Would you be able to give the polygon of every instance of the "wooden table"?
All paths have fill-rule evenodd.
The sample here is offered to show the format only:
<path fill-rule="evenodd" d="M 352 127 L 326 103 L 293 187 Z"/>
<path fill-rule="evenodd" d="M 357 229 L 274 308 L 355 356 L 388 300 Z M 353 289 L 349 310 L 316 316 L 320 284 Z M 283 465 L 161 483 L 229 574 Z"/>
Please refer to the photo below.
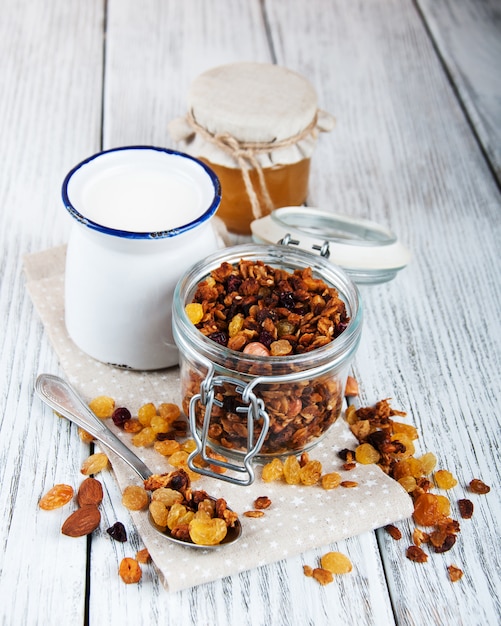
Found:
<path fill-rule="evenodd" d="M 85 0 L 3 0 L 0 25 L 0 96 L 1 375 L 0 612 L 2 624 L 244 624 L 248 625 L 363 624 L 500 624 L 500 521 L 501 291 L 501 21 L 499 0 L 210 0 Z M 362 288 L 366 313 L 363 340 L 354 365 L 366 404 L 391 396 L 395 407 L 405 410 L 420 432 L 420 452 L 433 451 L 460 483 L 449 495 L 452 501 L 468 496 L 466 486 L 474 476 L 493 487 L 488 495 L 474 497 L 475 516 L 464 521 L 454 550 L 418 565 L 404 557 L 414 523 L 399 524 L 405 538 L 397 542 L 381 529 L 304 555 L 178 593 L 167 593 L 149 567 L 140 585 L 123 585 L 116 573 L 121 550 L 99 530 L 90 538 L 69 542 L 53 529 L 52 519 L 36 505 L 46 488 L 77 472 L 88 451 L 67 422 L 56 420 L 32 394 L 38 372 L 63 373 L 24 286 L 22 256 L 66 243 L 70 225 L 60 202 L 61 179 L 75 163 L 101 149 L 134 143 L 174 147 L 167 133 L 167 121 L 184 112 L 189 83 L 206 68 L 237 60 L 273 61 L 307 75 L 318 90 L 320 105 L 337 117 L 336 131 L 321 140 L 313 161 L 309 205 L 377 221 L 395 231 L 412 251 L 414 260 L 392 283 Z M 323 588 L 302 574 L 302 563 L 311 563 L 328 549 L 339 549 L 350 556 L 355 571 Z M 112 476 L 103 476 L 107 500 L 116 503 L 117 515 L 127 516 Z M 462 581 L 450 583 L 445 567 L 452 562 L 464 570 Z M 141 545 L 133 536 L 131 549 Z"/>

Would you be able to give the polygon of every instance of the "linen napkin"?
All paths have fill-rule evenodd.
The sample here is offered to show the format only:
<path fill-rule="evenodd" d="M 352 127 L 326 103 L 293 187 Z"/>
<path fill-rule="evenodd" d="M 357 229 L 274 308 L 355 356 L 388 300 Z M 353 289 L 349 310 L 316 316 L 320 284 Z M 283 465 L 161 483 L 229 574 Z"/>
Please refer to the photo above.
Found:
<path fill-rule="evenodd" d="M 131 512 L 134 522 L 167 590 L 177 591 L 279 560 L 404 519 L 412 514 L 412 501 L 398 483 L 387 476 L 376 465 L 360 465 L 348 472 L 343 471 L 337 452 L 344 448 L 354 448 L 357 443 L 344 419 L 340 418 L 310 453 L 310 458 L 321 461 L 324 473 L 338 471 L 344 480 L 357 481 L 358 487 L 325 490 L 320 486 L 294 486 L 281 482 L 264 483 L 260 478 L 260 467 L 256 471 L 256 479 L 251 486 L 233 485 L 210 477 L 202 477 L 193 484 L 194 488 L 204 489 L 213 496 L 226 498 L 229 506 L 239 514 L 243 529 L 242 537 L 236 544 L 209 550 L 186 548 L 165 540 L 150 526 L 146 512 Z M 181 402 L 179 371 L 177 367 L 155 372 L 141 372 L 118 369 L 96 361 L 79 350 L 67 335 L 64 320 L 64 282 L 65 246 L 29 255 L 23 259 L 27 289 L 40 316 L 68 380 L 87 402 L 97 395 L 108 395 L 114 398 L 117 406 L 127 406 L 134 414 L 143 403 Z M 109 426 L 156 474 L 172 470 L 167 460 L 151 448 L 137 448 L 131 445 L 130 435 L 115 427 L 110 419 Z M 141 480 L 128 465 L 110 452 L 109 457 L 119 486 L 122 490 L 129 484 L 141 484 Z M 254 509 L 253 502 L 259 496 L 268 496 L 272 502 L 262 518 L 245 517 L 244 512 Z"/>

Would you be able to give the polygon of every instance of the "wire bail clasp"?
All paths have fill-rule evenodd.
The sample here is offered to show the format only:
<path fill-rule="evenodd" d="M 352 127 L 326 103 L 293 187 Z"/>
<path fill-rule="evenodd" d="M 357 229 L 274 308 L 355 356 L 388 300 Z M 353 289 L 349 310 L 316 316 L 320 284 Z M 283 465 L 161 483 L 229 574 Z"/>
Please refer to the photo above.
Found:
<path fill-rule="evenodd" d="M 252 484 L 255 477 L 252 461 L 261 448 L 269 428 L 270 418 L 265 408 L 263 400 L 257 397 L 253 390 L 256 381 L 246 384 L 237 379 L 225 376 L 214 377 L 212 368 L 200 386 L 200 393 L 193 396 L 190 401 L 189 410 L 190 429 L 197 447 L 188 457 L 188 466 L 195 472 L 235 484 L 246 486 Z M 210 423 L 214 406 L 222 407 L 224 403 L 216 398 L 215 389 L 225 383 L 233 385 L 237 394 L 241 396 L 243 405 L 236 408 L 236 412 L 246 417 L 247 425 L 247 452 L 242 452 L 243 457 L 240 463 L 217 459 L 208 455 L 207 450 Z M 196 419 L 198 406 L 205 409 L 200 434 Z M 222 474 L 211 469 L 210 464 L 235 472 L 241 476 Z M 263 421 L 258 437 L 254 443 L 254 432 L 255 422 Z M 206 467 L 200 467 L 194 464 L 197 457 L 209 465 Z"/>

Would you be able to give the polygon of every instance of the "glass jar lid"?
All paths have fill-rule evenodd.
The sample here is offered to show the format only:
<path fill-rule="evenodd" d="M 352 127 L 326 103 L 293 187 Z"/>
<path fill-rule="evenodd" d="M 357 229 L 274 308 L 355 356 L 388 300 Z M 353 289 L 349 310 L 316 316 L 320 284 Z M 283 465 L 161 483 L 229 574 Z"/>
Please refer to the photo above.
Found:
<path fill-rule="evenodd" d="M 259 243 L 278 243 L 295 246 L 311 252 L 315 252 L 344 269 L 357 284 L 375 284 L 390 281 L 407 265 L 410 259 L 410 253 L 398 240 L 395 234 L 372 221 L 323 211 L 315 208 L 299 206 L 279 208 L 267 216 L 253 221 L 251 225 L 253 240 Z"/>

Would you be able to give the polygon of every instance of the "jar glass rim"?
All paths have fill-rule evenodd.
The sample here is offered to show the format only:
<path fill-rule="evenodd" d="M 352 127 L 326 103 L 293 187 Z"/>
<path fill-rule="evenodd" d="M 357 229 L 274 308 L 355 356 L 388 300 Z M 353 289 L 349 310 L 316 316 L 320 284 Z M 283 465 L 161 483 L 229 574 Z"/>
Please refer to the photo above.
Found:
<path fill-rule="evenodd" d="M 64 178 L 61 192 L 64 205 L 69 214 L 79 223 L 91 229 L 109 235 L 125 239 L 164 239 L 174 237 L 189 231 L 208 221 L 216 212 L 221 200 L 221 187 L 218 177 L 212 169 L 200 160 L 183 152 L 173 150 L 166 148 L 147 145 L 131 145 L 101 151 L 85 159 L 73 167 Z M 75 206 L 70 197 L 71 193 L 69 188 L 74 177 L 82 173 L 87 166 L 103 156 L 119 155 L 128 151 L 149 152 L 168 155 L 185 159 L 191 164 L 195 164 L 208 179 L 211 189 L 211 197 L 209 205 L 197 218 L 176 227 L 162 230 L 133 231 L 110 227 L 99 223 L 83 215 Z"/>

